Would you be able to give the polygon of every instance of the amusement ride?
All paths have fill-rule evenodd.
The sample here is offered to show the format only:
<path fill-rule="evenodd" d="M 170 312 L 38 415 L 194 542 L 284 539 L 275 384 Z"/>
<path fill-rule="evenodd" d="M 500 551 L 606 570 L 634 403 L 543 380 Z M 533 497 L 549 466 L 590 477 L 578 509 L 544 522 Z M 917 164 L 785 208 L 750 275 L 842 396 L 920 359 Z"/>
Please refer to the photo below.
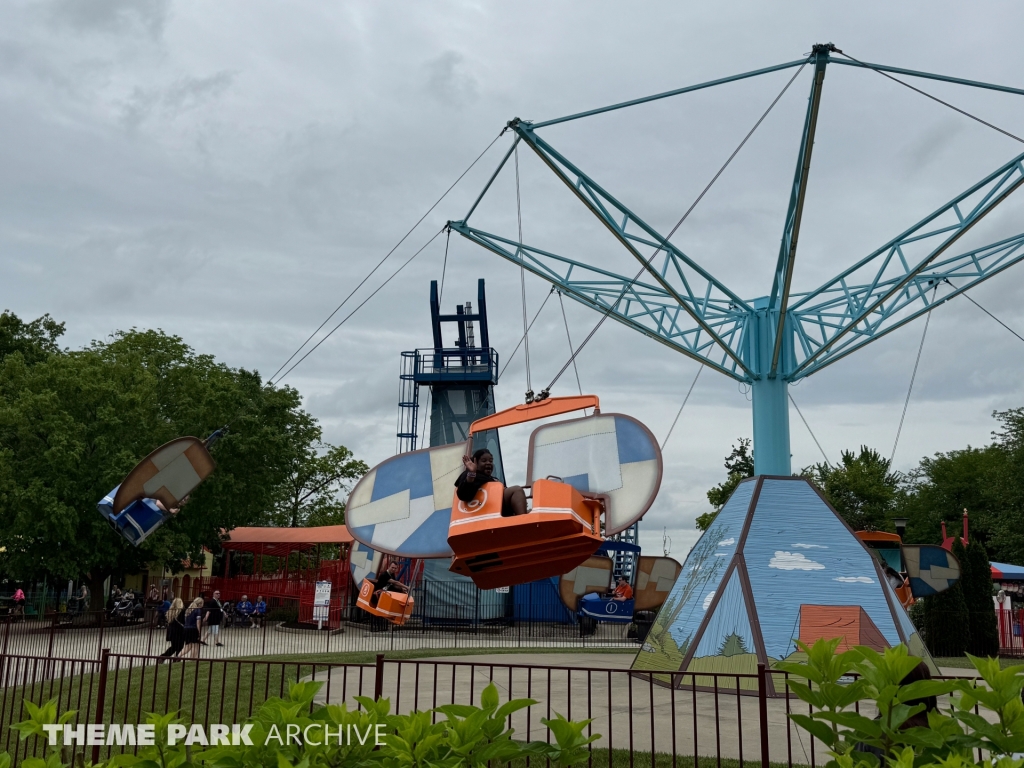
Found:
<path fill-rule="evenodd" d="M 713 583 L 693 558 L 706 556 L 720 527 L 709 531 L 670 580 L 676 582 L 659 622 L 663 636 L 689 621 L 692 626 L 658 651 L 682 670 L 695 660 L 696 639 L 712 631 L 714 614 L 735 582 L 746 585 L 738 604 L 752 616 L 760 598 L 747 534 L 761 518 L 788 514 L 785 500 L 808 483 L 791 475 L 789 387 L 841 360 L 1024 259 L 1024 232 L 960 251 L 957 243 L 1024 184 L 1024 153 L 1013 156 L 935 210 L 811 291 L 793 290 L 796 262 L 827 68 L 832 64 L 875 73 L 1020 143 L 1023 139 L 907 82 L 934 81 L 1024 96 L 1020 89 L 861 61 L 830 44 L 817 44 L 804 58 L 549 120 L 510 120 L 499 135 L 510 134 L 511 143 L 466 214 L 443 228 L 518 266 L 523 282 L 527 272 L 551 284 L 553 290 L 599 312 L 600 318 L 547 387 L 535 394 L 529 382 L 524 403 L 499 411 L 493 406 L 498 360 L 489 342 L 483 279 L 479 281 L 477 302 L 444 316 L 436 283 L 430 289 L 434 347 L 403 354 L 398 454 L 374 467 L 352 488 L 345 520 L 360 552 L 361 608 L 402 624 L 413 611 L 409 594 L 373 594 L 382 555 L 404 561 L 439 559 L 486 590 L 559 575 L 575 611 L 593 585 L 574 590 L 585 569 L 602 570 L 618 535 L 630 530 L 655 501 L 663 473 L 661 446 L 645 426 L 628 415 L 603 413 L 597 395 L 551 396 L 552 389 L 608 317 L 749 388 L 752 403 L 754 479 L 741 486 L 722 514 L 735 507 L 743 534 L 722 539 L 722 564 Z M 546 138 L 544 129 L 785 70 L 795 72 L 712 179 L 671 230 L 663 234 Z M 772 281 L 764 295 L 746 299 L 671 239 L 805 69 L 810 71 L 810 88 Z M 635 274 L 598 267 L 578 253 L 557 253 L 552 246 L 523 239 L 519 150 L 530 150 L 591 218 L 639 266 Z M 844 560 L 870 572 L 833 578 L 847 589 L 871 584 L 880 613 L 864 614 L 885 643 L 911 639 L 903 608 L 913 592 L 942 589 L 954 580 L 955 561 L 931 561 L 916 551 L 888 561 L 904 568 L 900 597 L 889 593 L 881 556 L 873 557 L 847 528 L 852 554 Z M 584 416 L 542 424 L 530 434 L 525 489 L 530 505 L 528 514 L 508 515 L 501 502 L 505 486 L 497 429 L 586 409 Z M 503 173 L 515 173 L 517 232 L 493 232 L 475 226 L 473 216 Z M 463 460 L 483 445 L 494 458 L 495 469 L 470 502 L 458 497 L 455 484 L 471 466 Z M 416 449 L 420 385 L 431 389 L 430 446 Z M 279 368 L 279 382 L 352 316 L 364 301 L 294 361 L 327 321 Z M 202 478 L 198 468 L 174 462 L 174 500 L 181 500 Z M 155 499 L 169 470 L 153 464 L 163 447 L 147 460 L 155 469 L 142 480 L 145 495 Z M 764 631 L 751 629 L 750 644 L 761 659 L 777 658 Z M 454 348 L 443 345 L 442 323 L 458 323 L 459 339 Z M 114 523 L 122 511 L 113 491 L 100 508 Z M 835 511 L 807 496 L 807 509 L 831 519 Z M 780 549 L 771 563 L 813 562 Z M 424 249 L 425 244 L 373 292 L 370 299 Z M 445 199 L 450 187 L 399 244 Z M 692 607 L 704 586 L 703 613 Z M 392 248 L 356 290 L 395 252 Z M 523 335 L 528 343 L 524 286 Z M 829 617 L 816 608 L 800 615 Z M 473 337 L 474 321 L 480 329 L 480 346 Z M 495 144 L 496 138 L 457 181 Z M 812 571 L 833 567 L 817 562 Z"/>

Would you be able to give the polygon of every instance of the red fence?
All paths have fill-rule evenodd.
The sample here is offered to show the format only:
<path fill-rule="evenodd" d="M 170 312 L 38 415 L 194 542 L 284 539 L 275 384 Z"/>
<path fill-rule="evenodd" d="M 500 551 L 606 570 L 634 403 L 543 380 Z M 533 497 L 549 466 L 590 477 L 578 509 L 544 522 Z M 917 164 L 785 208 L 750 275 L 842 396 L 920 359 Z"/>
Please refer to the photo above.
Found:
<path fill-rule="evenodd" d="M 1024 656 L 1024 637 L 1022 637 L 1022 627 L 1024 627 L 1024 610 L 1018 609 L 1016 610 L 996 610 L 996 616 L 998 621 L 1000 644 L 1000 656 Z"/>

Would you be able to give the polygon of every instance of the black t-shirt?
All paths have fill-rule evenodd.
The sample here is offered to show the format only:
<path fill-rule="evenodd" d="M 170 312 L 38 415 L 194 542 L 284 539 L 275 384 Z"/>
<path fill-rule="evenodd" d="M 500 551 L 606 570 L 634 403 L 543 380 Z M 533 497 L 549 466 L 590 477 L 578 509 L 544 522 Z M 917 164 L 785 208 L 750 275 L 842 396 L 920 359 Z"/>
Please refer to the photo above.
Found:
<path fill-rule="evenodd" d="M 376 589 L 384 589 L 393 579 L 389 571 L 384 571 L 377 577 L 376 582 Z"/>
<path fill-rule="evenodd" d="M 203 611 L 204 617 L 208 612 L 209 616 L 206 622 L 209 625 L 220 625 L 223 615 L 222 608 L 218 600 L 210 599 L 205 603 Z"/>

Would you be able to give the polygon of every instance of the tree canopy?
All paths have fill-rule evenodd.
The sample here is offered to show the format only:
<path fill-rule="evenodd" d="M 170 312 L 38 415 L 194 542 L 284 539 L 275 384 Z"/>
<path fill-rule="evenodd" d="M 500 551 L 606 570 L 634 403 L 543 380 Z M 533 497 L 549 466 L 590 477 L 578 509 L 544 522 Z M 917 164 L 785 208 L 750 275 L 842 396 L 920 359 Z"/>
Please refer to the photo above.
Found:
<path fill-rule="evenodd" d="M 886 530 L 891 528 L 893 515 L 900 505 L 903 475 L 890 471 L 890 461 L 866 446 L 861 446 L 859 453 L 855 454 L 851 451 L 842 451 L 839 464 L 818 463 L 802 471 L 822 492 L 829 502 L 854 530 Z"/>
<path fill-rule="evenodd" d="M 81 350 L 60 350 L 56 344 L 64 328 L 47 317 L 26 324 L 6 312 L 0 318 L 0 543 L 0 570 L 26 580 L 48 575 L 102 581 L 109 573 L 138 571 L 154 561 L 173 567 L 199 556 L 203 547 L 215 548 L 224 529 L 252 525 L 284 524 L 285 499 L 297 498 L 300 503 L 286 524 L 342 519 L 343 506 L 337 494 L 366 467 L 345 448 L 324 445 L 318 422 L 301 408 L 299 393 L 290 387 L 267 386 L 257 373 L 229 367 L 191 349 L 181 338 L 156 330 L 121 332 Z M 217 471 L 197 489 L 181 512 L 137 549 L 113 533 L 95 506 L 143 456 L 168 440 L 185 435 L 204 437 L 225 424 L 231 431 L 212 448 Z"/>
<path fill-rule="evenodd" d="M 707 498 L 713 507 L 713 511 L 697 516 L 696 527 L 702 531 L 708 528 L 741 481 L 754 475 L 754 463 L 752 454 L 750 450 L 751 444 L 751 439 L 741 437 L 733 447 L 729 455 L 725 457 L 724 465 L 728 475 L 724 482 L 714 487 L 707 492 Z"/>

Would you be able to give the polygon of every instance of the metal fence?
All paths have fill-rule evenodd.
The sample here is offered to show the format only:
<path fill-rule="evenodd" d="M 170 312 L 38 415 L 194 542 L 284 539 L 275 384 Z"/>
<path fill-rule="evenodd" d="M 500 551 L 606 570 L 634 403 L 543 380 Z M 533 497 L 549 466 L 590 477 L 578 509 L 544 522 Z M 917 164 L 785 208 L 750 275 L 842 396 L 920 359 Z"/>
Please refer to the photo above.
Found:
<path fill-rule="evenodd" d="M 353 652 L 382 652 L 423 648 L 450 649 L 468 648 L 595 647 L 637 648 L 637 632 L 624 624 L 571 623 L 564 620 L 564 609 L 549 620 L 535 610 L 530 620 L 503 617 L 482 621 L 472 606 L 438 605 L 425 617 L 414 616 L 401 628 L 372 617 L 357 608 L 342 608 L 339 629 L 294 628 L 279 622 L 265 621 L 253 626 L 248 619 L 220 625 L 218 635 L 206 634 L 199 656 L 209 658 Z M 135 617 L 113 617 L 107 612 L 49 614 L 45 617 L 7 618 L 0 623 L 0 654 L 39 656 L 74 659 L 98 659 L 103 647 L 122 654 L 159 655 L 170 647 L 158 614 L 152 608 Z"/>
<path fill-rule="evenodd" d="M 267 698 L 286 695 L 290 682 L 312 679 L 324 683 L 312 705 L 346 703 L 351 709 L 359 706 L 355 696 L 387 697 L 393 713 L 404 714 L 452 703 L 475 704 L 489 682 L 498 686 L 502 699 L 531 698 L 537 703 L 510 716 L 516 739 L 551 741 L 541 720 L 558 713 L 575 720 L 591 720 L 586 733 L 600 737 L 590 745 L 589 767 L 627 763 L 631 766 L 707 766 L 708 758 L 718 764 L 823 766 L 829 758 L 823 744 L 792 724 L 790 713 L 812 711 L 796 698 L 782 696 L 789 675 L 758 666 L 756 674 L 686 673 L 641 673 L 619 668 L 493 663 L 468 660 L 392 660 L 379 653 L 372 664 L 347 664 L 230 659 L 214 659 L 167 662 L 157 657 L 103 652 L 98 661 L 0 654 L 0 751 L 10 751 L 16 765 L 27 757 L 41 755 L 42 745 L 35 739 L 20 741 L 10 725 L 24 717 L 23 702 L 57 699 L 60 712 L 76 710 L 72 724 L 110 723 L 135 724 L 144 722 L 147 713 L 177 712 L 188 724 L 243 723 Z M 75 746 L 77 751 L 94 762 L 133 748 Z M 870 705 L 856 710 L 869 718 L 878 714 Z M 948 708 L 948 697 L 940 698 L 940 709 Z"/>
<path fill-rule="evenodd" d="M 828 758 L 822 746 L 790 723 L 788 716 L 796 700 L 770 698 L 764 667 L 755 675 L 694 674 L 650 675 L 614 668 L 477 663 L 471 661 L 389 660 L 380 654 L 374 664 L 322 664 L 249 660 L 201 660 L 160 664 L 157 658 L 104 652 L 100 659 L 88 661 L 33 656 L 0 656 L 0 750 L 10 751 L 15 763 L 42 752 L 36 739 L 21 741 L 9 725 L 23 718 L 23 701 L 41 702 L 58 698 L 60 711 L 76 710 L 72 724 L 144 722 L 147 713 L 177 712 L 188 723 L 241 723 L 267 698 L 286 695 L 289 682 L 314 679 L 324 683 L 314 703 L 358 705 L 355 695 L 390 698 L 392 712 L 404 714 L 445 704 L 478 702 L 483 688 L 494 681 L 504 698 L 531 698 L 539 702 L 512 715 L 510 723 L 518 740 L 551 740 L 541 720 L 559 713 L 573 720 L 591 719 L 587 734 L 601 734 L 591 745 L 590 766 L 611 766 L 617 755 L 628 755 L 629 765 L 698 765 L 698 757 L 749 764 L 819 765 Z M 122 747 L 74 747 L 92 761 L 105 759 Z"/>

